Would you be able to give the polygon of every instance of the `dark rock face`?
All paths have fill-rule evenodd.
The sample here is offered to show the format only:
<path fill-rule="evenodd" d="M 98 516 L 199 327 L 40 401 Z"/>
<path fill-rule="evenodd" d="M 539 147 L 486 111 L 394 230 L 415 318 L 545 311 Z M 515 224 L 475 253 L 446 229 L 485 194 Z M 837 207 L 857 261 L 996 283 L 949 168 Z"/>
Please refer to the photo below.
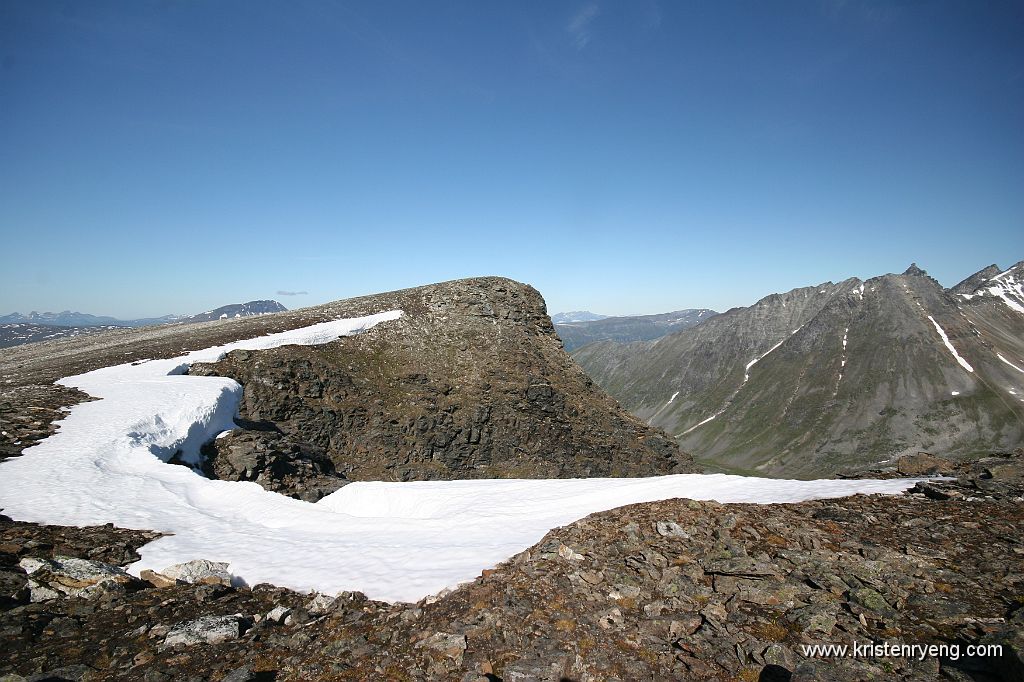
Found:
<path fill-rule="evenodd" d="M 211 479 L 256 482 L 268 490 L 311 502 L 315 502 L 343 486 L 347 481 L 335 471 L 334 464 L 322 449 L 292 440 L 277 431 L 240 430 L 226 434 L 202 448 L 204 473 Z"/>
<path fill-rule="evenodd" d="M 914 265 L 903 274 L 825 284 L 768 296 L 752 306 L 728 311 L 696 327 L 647 343 L 594 343 L 574 351 L 574 357 L 597 383 L 636 415 L 672 434 L 681 447 L 709 466 L 764 475 L 807 477 L 830 475 L 923 450 L 958 459 L 1017 448 L 1024 438 L 1024 386 L 1019 368 L 1024 366 L 1024 314 L 1014 309 L 1016 281 L 1024 281 L 1024 266 L 993 276 L 988 268 L 972 278 L 972 294 L 946 290 Z M 947 340 L 965 362 L 961 363 L 947 345 Z"/>
<path fill-rule="evenodd" d="M 999 680 L 1020 678 L 1024 648 L 1024 575 L 1021 571 L 1019 526 L 1024 520 L 1024 469 L 1020 456 L 989 458 L 960 468 L 959 481 L 927 483 L 945 494 L 941 500 L 919 491 L 896 497 L 865 496 L 787 505 L 731 505 L 681 500 L 635 505 L 596 514 L 551 532 L 536 545 L 450 593 L 413 604 L 374 603 L 358 593 L 304 595 L 267 586 L 173 584 L 29 603 L 26 595 L 0 606 L 0 674 L 35 675 L 68 669 L 84 679 L 234 679 L 584 680 L 682 679 L 693 680 Z M 13 573 L 26 558 L 52 556 L 45 539 L 60 536 L 63 552 L 120 539 L 137 542 L 131 531 L 41 527 L 0 520 L 0 556 Z M 1002 644 L 1002 655 L 977 658 L 924 657 L 809 657 L 802 645 L 870 642 L 917 644 Z M 129 557 L 96 550 L 91 558 L 116 562 Z"/>
<path fill-rule="evenodd" d="M 277 431 L 311 451 L 328 453 L 336 472 L 351 480 L 409 480 L 500 477 L 639 476 L 689 471 L 689 460 L 664 433 L 648 427 L 624 411 L 591 383 L 563 352 L 539 294 L 530 287 L 506 280 L 488 278 L 447 283 L 394 293 L 381 300 L 378 309 L 401 308 L 406 314 L 400 319 L 326 345 L 232 352 L 218 363 L 192 366 L 191 374 L 228 376 L 243 384 L 242 422 L 258 428 L 210 444 L 213 461 L 228 461 L 240 437 L 269 449 Z"/>

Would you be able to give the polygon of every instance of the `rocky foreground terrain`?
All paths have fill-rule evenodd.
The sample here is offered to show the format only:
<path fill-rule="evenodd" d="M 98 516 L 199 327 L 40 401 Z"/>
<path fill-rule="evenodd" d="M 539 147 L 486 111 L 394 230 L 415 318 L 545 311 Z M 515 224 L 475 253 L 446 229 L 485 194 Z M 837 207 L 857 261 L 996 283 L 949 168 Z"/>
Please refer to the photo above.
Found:
<path fill-rule="evenodd" d="M 1024 458 L 1019 454 L 957 465 L 928 458 L 911 458 L 899 466 L 904 474 L 947 472 L 956 480 L 923 483 L 901 497 L 866 496 L 783 505 L 724 505 L 680 499 L 613 509 L 551 531 L 541 542 L 454 591 L 413 604 L 372 602 L 359 593 L 311 596 L 269 586 L 232 586 L 224 567 L 208 561 L 133 578 L 120 570 L 154 534 L 110 528 L 68 528 L 0 521 L 0 652 L 0 679 L 139 680 L 510 680 L 1018 680 L 1024 671 L 1024 545 L 1019 529 L 1024 519 Z M 1000 656 L 901 658 L 816 658 L 803 655 L 802 644 L 870 642 L 914 644 L 1000 644 Z"/>

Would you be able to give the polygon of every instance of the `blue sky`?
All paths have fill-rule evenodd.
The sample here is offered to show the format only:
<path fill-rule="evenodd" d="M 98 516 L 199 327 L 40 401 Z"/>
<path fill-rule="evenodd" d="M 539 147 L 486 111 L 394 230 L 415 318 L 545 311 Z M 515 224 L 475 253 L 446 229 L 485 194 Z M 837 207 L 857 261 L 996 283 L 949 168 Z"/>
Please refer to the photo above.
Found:
<path fill-rule="evenodd" d="M 746 305 L 769 293 L 824 281 L 901 271 L 914 260 L 947 286 L 994 261 L 1005 268 L 1024 257 L 1024 10 L 1022 2 L 845 0 L 793 2 L 338 2 L 51 2 L 4 0 L 0 13 L 0 312 L 73 309 L 125 317 L 196 311 L 253 298 L 276 298 L 291 307 L 468 276 L 498 274 L 531 283 L 545 295 L 551 312 L 573 309 L 619 314 Z"/>

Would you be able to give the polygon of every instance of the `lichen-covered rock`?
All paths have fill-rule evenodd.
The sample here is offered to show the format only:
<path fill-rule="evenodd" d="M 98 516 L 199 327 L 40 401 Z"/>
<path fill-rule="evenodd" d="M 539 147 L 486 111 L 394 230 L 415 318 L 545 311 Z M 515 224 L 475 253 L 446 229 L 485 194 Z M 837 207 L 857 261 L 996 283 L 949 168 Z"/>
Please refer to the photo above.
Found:
<path fill-rule="evenodd" d="M 167 567 L 158 572 L 147 570 L 140 573 L 141 578 L 150 582 L 159 587 L 165 587 L 175 584 L 205 584 L 230 586 L 232 582 L 232 576 L 228 570 L 229 564 L 225 562 L 218 562 L 201 559 L 197 559 Z"/>
<path fill-rule="evenodd" d="M 65 597 L 89 597 L 112 592 L 124 591 L 125 587 L 134 583 L 135 579 L 121 568 L 97 561 L 59 556 L 52 559 L 46 559 L 27 557 L 20 560 L 19 565 L 27 573 L 31 601 L 36 602 Z"/>
<path fill-rule="evenodd" d="M 178 624 L 171 628 L 165 637 L 164 644 L 168 646 L 204 644 L 218 644 L 229 640 L 236 639 L 242 634 L 243 614 L 233 614 L 221 616 L 206 616 L 190 621 Z"/>

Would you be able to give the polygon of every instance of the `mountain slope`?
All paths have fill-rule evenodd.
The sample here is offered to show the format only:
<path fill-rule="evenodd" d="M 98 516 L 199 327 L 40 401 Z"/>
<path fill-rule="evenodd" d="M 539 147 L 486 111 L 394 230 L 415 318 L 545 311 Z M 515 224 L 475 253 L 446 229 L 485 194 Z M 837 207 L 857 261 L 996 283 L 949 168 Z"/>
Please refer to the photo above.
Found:
<path fill-rule="evenodd" d="M 731 310 L 699 326 L 650 342 L 630 344 L 598 343 L 580 349 L 573 355 L 595 380 L 635 414 L 674 435 L 682 447 L 719 466 L 771 474 L 803 476 L 831 473 L 922 449 L 963 456 L 990 450 L 1009 450 L 1019 445 L 1024 431 L 1024 374 L 1016 369 L 1024 366 L 1024 316 L 1011 306 L 1021 264 L 1000 275 L 979 272 L 969 294 L 947 291 L 914 265 L 903 274 L 825 284 L 768 296 L 751 307 Z"/>
<path fill-rule="evenodd" d="M 562 322 L 555 322 L 555 330 L 564 343 L 566 350 L 570 351 L 596 341 L 609 340 L 624 343 L 633 341 L 652 340 L 671 333 L 697 325 L 718 313 L 708 309 L 687 309 L 668 313 L 637 316 L 608 317 L 597 320 Z"/>

